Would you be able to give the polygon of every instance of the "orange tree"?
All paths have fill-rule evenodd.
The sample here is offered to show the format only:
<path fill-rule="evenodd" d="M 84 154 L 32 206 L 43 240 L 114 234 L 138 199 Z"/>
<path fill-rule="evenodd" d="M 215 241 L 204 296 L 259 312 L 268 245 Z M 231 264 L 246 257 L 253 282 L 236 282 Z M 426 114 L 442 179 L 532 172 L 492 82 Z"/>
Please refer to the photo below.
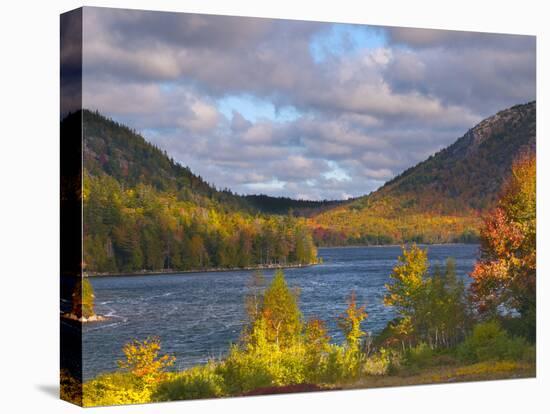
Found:
<path fill-rule="evenodd" d="M 134 340 L 124 345 L 123 350 L 126 359 L 118 361 L 119 367 L 127 370 L 137 377 L 141 379 L 146 383 L 153 383 L 158 382 L 164 378 L 164 371 L 169 367 L 173 365 L 175 361 L 175 357 L 168 355 L 159 355 L 161 348 L 160 338 L 156 337 L 149 337 L 143 341 Z"/>
<path fill-rule="evenodd" d="M 486 215 L 481 232 L 481 257 L 471 274 L 472 279 L 471 292 L 473 300 L 482 315 L 497 316 L 502 310 L 520 315 L 525 332 L 532 340 L 535 336 L 536 322 L 535 314 L 536 304 L 536 160 L 534 154 L 524 154 L 513 163 L 511 174 L 502 189 L 502 194 L 495 208 Z"/>

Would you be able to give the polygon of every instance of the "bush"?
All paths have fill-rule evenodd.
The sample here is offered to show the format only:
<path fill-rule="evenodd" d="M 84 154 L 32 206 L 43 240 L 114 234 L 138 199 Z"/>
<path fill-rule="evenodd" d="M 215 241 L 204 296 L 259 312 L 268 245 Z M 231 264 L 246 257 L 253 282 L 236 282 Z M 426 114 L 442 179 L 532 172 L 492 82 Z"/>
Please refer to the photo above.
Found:
<path fill-rule="evenodd" d="M 363 369 L 363 372 L 367 375 L 372 375 L 377 376 L 386 375 L 391 372 L 392 369 L 396 362 L 394 356 L 391 351 L 381 348 L 378 353 L 366 359 Z"/>
<path fill-rule="evenodd" d="M 78 405 L 82 405 L 82 382 L 73 376 L 71 374 L 67 369 L 62 369 L 60 373 L 60 399 L 71 402 Z"/>
<path fill-rule="evenodd" d="M 512 336 L 518 336 L 526 338 L 530 343 L 536 343 L 536 327 L 535 323 L 536 321 L 536 317 L 528 314 L 523 317 L 503 317 L 499 319 L 502 327 Z"/>
<path fill-rule="evenodd" d="M 139 378 L 130 373 L 124 373 L 119 372 L 101 375 L 94 379 L 83 384 L 83 405 L 87 407 L 96 406 L 102 406 L 128 404 L 136 404 L 150 402 L 152 388 Z"/>
<path fill-rule="evenodd" d="M 227 358 L 218 366 L 217 371 L 224 380 L 227 391 L 231 394 L 241 394 L 259 388 L 303 383 L 306 379 L 306 366 L 305 349 L 302 344 L 297 344 L 291 347 L 282 349 L 275 344 L 267 343 L 261 347 L 255 346 L 244 350 L 236 346 L 232 348 Z"/>
<path fill-rule="evenodd" d="M 154 383 L 164 379 L 166 369 L 174 364 L 175 357 L 168 355 L 161 355 L 161 342 L 159 337 L 149 337 L 143 341 L 134 340 L 125 344 L 123 348 L 125 359 L 118 361 L 119 367 L 126 370 L 147 383 Z"/>
<path fill-rule="evenodd" d="M 510 337 L 505 330 L 503 330 L 498 322 L 494 321 L 482 323 L 475 326 L 471 335 L 458 347 L 457 352 L 460 359 L 467 362 L 477 362 L 495 360 L 519 360 L 529 353 L 529 347 L 525 339 L 518 337 Z"/>
<path fill-rule="evenodd" d="M 327 355 L 325 360 L 320 368 L 319 377 L 321 383 L 334 383 L 350 381 L 357 378 L 360 373 L 364 355 L 356 350 L 348 348 L 344 346 L 330 345 Z"/>
<path fill-rule="evenodd" d="M 231 394 L 237 394 L 249 391 L 258 388 L 272 385 L 272 377 L 266 365 L 261 360 L 257 360 L 253 357 L 241 351 L 234 346 L 225 361 L 218 367 L 217 372 L 223 377 L 227 391 Z"/>
<path fill-rule="evenodd" d="M 216 372 L 213 363 L 208 365 L 195 367 L 175 374 L 169 374 L 166 380 L 160 383 L 152 396 L 152 401 L 166 401 L 192 399 L 209 398 L 219 397 L 224 395 L 224 382 L 222 377 Z"/>
<path fill-rule="evenodd" d="M 405 351 L 403 361 L 403 365 L 414 368 L 424 368 L 429 366 L 433 364 L 434 358 L 434 351 L 425 343 L 421 343 L 416 346 Z"/>

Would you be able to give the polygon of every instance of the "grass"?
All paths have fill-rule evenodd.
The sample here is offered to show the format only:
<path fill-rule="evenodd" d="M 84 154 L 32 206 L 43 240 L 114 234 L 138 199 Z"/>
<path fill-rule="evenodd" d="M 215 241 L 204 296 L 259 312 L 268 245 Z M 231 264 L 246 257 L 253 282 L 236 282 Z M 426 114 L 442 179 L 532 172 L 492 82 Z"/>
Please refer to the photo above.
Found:
<path fill-rule="evenodd" d="M 533 363 L 509 361 L 498 361 L 496 362 L 484 362 L 464 365 L 431 367 L 412 373 L 406 370 L 401 370 L 394 374 L 385 376 L 365 376 L 354 382 L 334 385 L 336 388 L 349 389 L 356 389 L 431 384 L 477 381 L 509 379 L 528 378 L 536 377 L 536 365 Z"/>
<path fill-rule="evenodd" d="M 368 359 L 358 375 L 337 375 L 333 379 L 326 376 L 318 382 L 311 378 L 298 378 L 275 381 L 272 373 L 262 371 L 258 373 L 249 366 L 250 360 L 238 361 L 246 363 L 236 372 L 233 366 L 218 366 L 210 364 L 193 368 L 180 372 L 165 373 L 161 382 L 147 386 L 130 373 L 117 372 L 103 375 L 84 384 L 84 406 L 101 406 L 205 398 L 227 397 L 243 395 L 258 395 L 321 390 L 362 389 L 430 384 L 440 384 L 460 382 L 510 379 L 531 378 L 536 376 L 536 364 L 534 359 L 510 360 L 495 360 L 472 363 L 463 361 L 449 354 L 435 354 L 421 364 L 404 359 L 398 360 L 388 352 L 377 357 Z M 81 402 L 81 393 L 78 398 L 68 399 L 77 403 Z M 276 365 L 270 368 L 278 372 L 281 367 Z M 248 373 L 244 376 L 240 375 L 243 369 Z M 235 375 L 228 376 L 228 370 Z"/>

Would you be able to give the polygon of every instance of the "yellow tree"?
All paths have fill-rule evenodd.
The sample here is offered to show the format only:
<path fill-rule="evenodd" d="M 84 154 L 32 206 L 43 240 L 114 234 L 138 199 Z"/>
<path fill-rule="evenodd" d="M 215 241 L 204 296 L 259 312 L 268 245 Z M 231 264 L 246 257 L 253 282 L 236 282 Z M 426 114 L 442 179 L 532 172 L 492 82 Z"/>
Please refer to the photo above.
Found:
<path fill-rule="evenodd" d="M 273 279 L 270 285 L 265 292 L 263 299 L 261 313 L 267 324 L 267 334 L 269 340 L 281 346 L 286 346 L 295 342 L 298 338 L 302 330 L 302 318 L 300 310 L 298 306 L 297 294 L 290 289 L 287 284 L 282 270 L 277 270 Z"/>
<path fill-rule="evenodd" d="M 125 356 L 125 360 L 118 360 L 119 368 L 126 369 L 146 383 L 152 383 L 160 381 L 164 376 L 165 369 L 173 365 L 176 357 L 168 355 L 160 355 L 161 345 L 160 338 L 156 337 L 149 337 L 143 341 L 134 340 L 124 345 L 123 352 Z"/>
<path fill-rule="evenodd" d="M 415 243 L 410 249 L 404 247 L 401 255 L 398 259 L 398 263 L 394 268 L 390 275 L 391 283 L 385 285 L 388 292 L 383 299 L 386 306 L 394 306 L 398 312 L 404 316 L 409 316 L 413 314 L 418 304 L 418 297 L 422 292 L 426 282 L 426 276 L 428 268 L 427 250 L 419 248 Z"/>
<path fill-rule="evenodd" d="M 402 338 L 411 338 L 416 326 L 424 321 L 422 313 L 428 298 L 429 282 L 427 275 L 428 265 L 427 250 L 419 248 L 415 243 L 408 249 L 404 247 L 402 254 L 398 259 L 398 263 L 394 268 L 390 275 L 391 283 L 385 285 L 387 292 L 384 298 L 384 304 L 395 308 L 402 321 L 394 326 L 399 331 L 398 336 Z"/>
<path fill-rule="evenodd" d="M 365 306 L 358 307 L 357 304 L 355 291 L 352 291 L 351 295 L 348 301 L 348 305 L 346 311 L 338 317 L 338 325 L 343 332 L 349 349 L 355 351 L 359 351 L 362 337 L 366 335 L 361 329 L 361 324 L 368 316 L 365 310 Z"/>

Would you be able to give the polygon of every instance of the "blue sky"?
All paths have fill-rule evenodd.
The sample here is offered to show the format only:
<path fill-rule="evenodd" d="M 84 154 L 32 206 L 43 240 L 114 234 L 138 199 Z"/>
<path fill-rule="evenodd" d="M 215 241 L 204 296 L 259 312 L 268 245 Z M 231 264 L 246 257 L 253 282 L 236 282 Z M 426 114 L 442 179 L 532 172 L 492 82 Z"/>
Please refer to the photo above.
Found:
<path fill-rule="evenodd" d="M 384 46 L 386 42 L 385 34 L 380 28 L 363 25 L 339 24 L 329 24 L 326 30 L 313 36 L 309 43 L 309 50 L 313 60 L 318 64 L 322 65 L 327 59 L 340 58 L 346 55 L 357 53 L 366 49 L 376 49 Z M 243 93 L 228 95 L 221 98 L 217 101 L 218 110 L 230 120 L 234 111 L 238 111 L 246 119 L 253 122 L 265 119 L 275 122 L 284 122 L 293 121 L 299 118 L 301 114 L 294 106 L 277 107 L 272 101 L 251 94 Z"/>
<path fill-rule="evenodd" d="M 145 138 L 164 149 L 175 159 L 220 188 L 229 188 L 238 193 L 262 193 L 308 199 L 343 199 L 369 193 L 399 173 L 453 142 L 482 119 L 510 106 L 535 100 L 535 38 L 527 36 L 265 19 L 179 13 L 166 13 L 85 7 L 84 12 L 84 79 L 83 104 L 142 132 Z"/>
<path fill-rule="evenodd" d="M 233 111 L 238 111 L 247 121 L 256 122 L 262 120 L 269 120 L 275 122 L 287 122 L 296 120 L 300 117 L 300 113 L 292 106 L 276 107 L 273 102 L 246 93 L 244 94 L 224 96 L 217 101 L 218 110 L 228 119 L 232 119 L 233 115 Z"/>
<path fill-rule="evenodd" d="M 330 24 L 327 30 L 318 34 L 311 39 L 309 49 L 313 59 L 317 63 L 322 63 L 332 57 L 338 57 L 359 52 L 365 49 L 376 49 L 385 46 L 387 40 L 384 32 L 381 28 L 364 25 L 338 24 Z"/>

